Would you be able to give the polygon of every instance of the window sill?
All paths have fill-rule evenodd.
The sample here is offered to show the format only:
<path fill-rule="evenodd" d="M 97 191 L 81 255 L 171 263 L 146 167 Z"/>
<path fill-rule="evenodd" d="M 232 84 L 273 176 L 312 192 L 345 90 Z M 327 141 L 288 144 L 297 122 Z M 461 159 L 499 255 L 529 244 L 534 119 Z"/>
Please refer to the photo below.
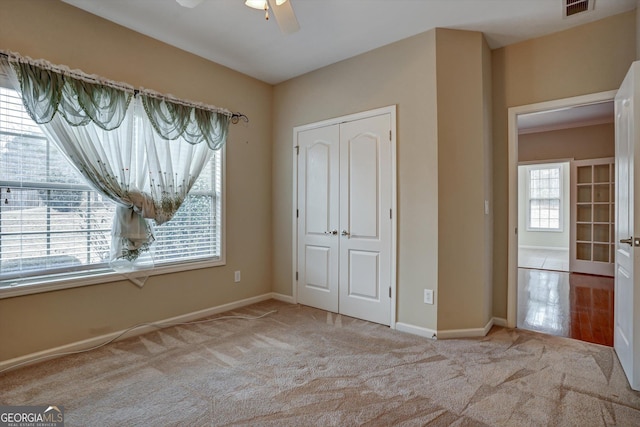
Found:
<path fill-rule="evenodd" d="M 34 278 L 33 280 L 26 280 L 12 285 L 9 280 L 5 283 L 0 283 L 0 299 L 73 288 L 128 280 L 125 276 L 109 268 L 108 269 L 94 270 L 89 274 L 86 272 L 82 272 L 75 275 L 64 275 Z M 224 259 L 209 259 L 184 263 L 158 266 L 152 269 L 135 271 L 141 276 L 153 276 L 172 273 L 227 265 Z"/>

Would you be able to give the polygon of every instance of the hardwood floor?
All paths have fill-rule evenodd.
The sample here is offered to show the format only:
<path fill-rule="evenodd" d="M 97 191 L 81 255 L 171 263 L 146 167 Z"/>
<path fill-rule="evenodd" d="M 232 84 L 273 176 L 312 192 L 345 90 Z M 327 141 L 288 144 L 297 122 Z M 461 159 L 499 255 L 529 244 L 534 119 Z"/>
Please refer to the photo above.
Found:
<path fill-rule="evenodd" d="M 609 346 L 613 346 L 613 324 L 614 302 L 613 294 L 614 278 L 562 272 L 520 268 L 519 272 L 518 285 L 518 312 L 517 327 L 537 331 L 559 336 L 563 336 Z"/>
<path fill-rule="evenodd" d="M 580 274 L 570 274 L 570 300 L 571 326 L 570 336 L 580 340 L 613 346 L 614 308 L 614 279 L 609 277 L 595 276 Z"/>

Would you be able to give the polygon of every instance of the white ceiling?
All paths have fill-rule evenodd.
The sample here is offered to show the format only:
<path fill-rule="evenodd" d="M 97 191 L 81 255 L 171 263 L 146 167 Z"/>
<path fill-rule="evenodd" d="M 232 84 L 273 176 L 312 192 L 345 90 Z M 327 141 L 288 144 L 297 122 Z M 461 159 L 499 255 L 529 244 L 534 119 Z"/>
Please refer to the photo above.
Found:
<path fill-rule="evenodd" d="M 613 123 L 614 119 L 614 105 L 613 101 L 608 101 L 575 107 L 524 114 L 518 115 L 517 120 L 518 130 L 519 134 L 523 134 L 548 131 L 578 127 L 608 123 Z"/>
<path fill-rule="evenodd" d="M 190 9 L 179 6 L 175 0 L 62 0 L 70 4 L 146 35 L 269 83 L 275 84 L 347 58 L 437 27 L 482 31 L 492 49 L 635 9 L 636 0 L 596 0 L 595 10 L 564 19 L 562 12 L 562 0 L 290 0 L 301 27 L 300 31 L 289 35 L 282 34 L 273 19 L 265 21 L 264 12 L 246 7 L 243 0 L 206 0 L 196 8 Z"/>

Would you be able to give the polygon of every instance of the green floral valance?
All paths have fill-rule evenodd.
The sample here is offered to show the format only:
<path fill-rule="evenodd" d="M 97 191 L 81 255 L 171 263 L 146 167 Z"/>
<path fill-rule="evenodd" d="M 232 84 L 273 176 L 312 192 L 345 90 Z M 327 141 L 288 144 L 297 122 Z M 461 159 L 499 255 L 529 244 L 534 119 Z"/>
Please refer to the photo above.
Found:
<path fill-rule="evenodd" d="M 7 79 L 13 89 L 17 90 L 29 115 L 40 127 L 46 136 L 97 192 L 118 205 L 112 228 L 111 265 L 116 271 L 128 272 L 154 265 L 150 249 L 154 240 L 153 221 L 159 225 L 171 220 L 184 201 L 211 157 L 211 149 L 219 149 L 225 142 L 230 121 L 246 116 L 215 108 L 173 98 L 144 90 L 137 90 L 124 85 L 52 65 L 44 61 L 35 61 L 0 51 L 0 77 Z M 129 278 L 141 286 L 140 275 Z"/>
<path fill-rule="evenodd" d="M 232 114 L 228 111 L 214 108 L 203 108 L 187 102 L 183 102 L 150 92 L 131 89 L 104 81 L 94 82 L 95 78 L 69 74 L 44 66 L 12 58 L 8 58 L 19 80 L 24 105 L 32 119 L 39 124 L 49 123 L 58 112 L 70 126 L 85 126 L 90 121 L 106 131 L 114 130 L 121 125 L 133 96 L 140 96 L 146 113 L 154 129 L 161 138 L 171 140 L 181 138 L 192 145 L 206 142 L 211 149 L 217 150 L 225 143 Z"/>
<path fill-rule="evenodd" d="M 184 105 L 174 103 L 147 95 L 141 95 L 143 106 L 156 132 L 163 138 L 169 140 L 174 140 L 181 137 L 190 144 L 198 144 L 204 139 L 212 150 L 219 149 L 226 139 L 230 117 L 217 112 L 199 109 Z"/>
<path fill-rule="evenodd" d="M 12 62 L 13 67 L 19 80 L 23 103 L 30 116 L 36 123 L 41 124 L 49 123 L 56 113 L 60 113 L 71 126 L 85 126 L 90 120 L 103 129 L 108 131 L 120 127 L 133 94 L 114 88 L 72 78 L 48 69 L 41 68 L 28 63 Z"/>

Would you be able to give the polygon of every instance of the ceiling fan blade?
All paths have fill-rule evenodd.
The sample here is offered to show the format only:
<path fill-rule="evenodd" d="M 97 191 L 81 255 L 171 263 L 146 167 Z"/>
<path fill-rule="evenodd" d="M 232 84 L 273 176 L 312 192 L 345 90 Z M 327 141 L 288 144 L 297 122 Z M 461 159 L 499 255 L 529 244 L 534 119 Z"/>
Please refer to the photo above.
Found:
<path fill-rule="evenodd" d="M 281 31 L 286 34 L 290 34 L 298 31 L 300 27 L 292 7 L 291 4 L 291 0 L 285 1 L 279 5 L 277 4 L 281 1 L 272 0 L 268 0 L 270 8 L 274 15 Z"/>
<path fill-rule="evenodd" d="M 183 7 L 192 8 L 196 7 L 198 5 L 204 1 L 202 0 L 176 0 L 177 3 Z"/>

